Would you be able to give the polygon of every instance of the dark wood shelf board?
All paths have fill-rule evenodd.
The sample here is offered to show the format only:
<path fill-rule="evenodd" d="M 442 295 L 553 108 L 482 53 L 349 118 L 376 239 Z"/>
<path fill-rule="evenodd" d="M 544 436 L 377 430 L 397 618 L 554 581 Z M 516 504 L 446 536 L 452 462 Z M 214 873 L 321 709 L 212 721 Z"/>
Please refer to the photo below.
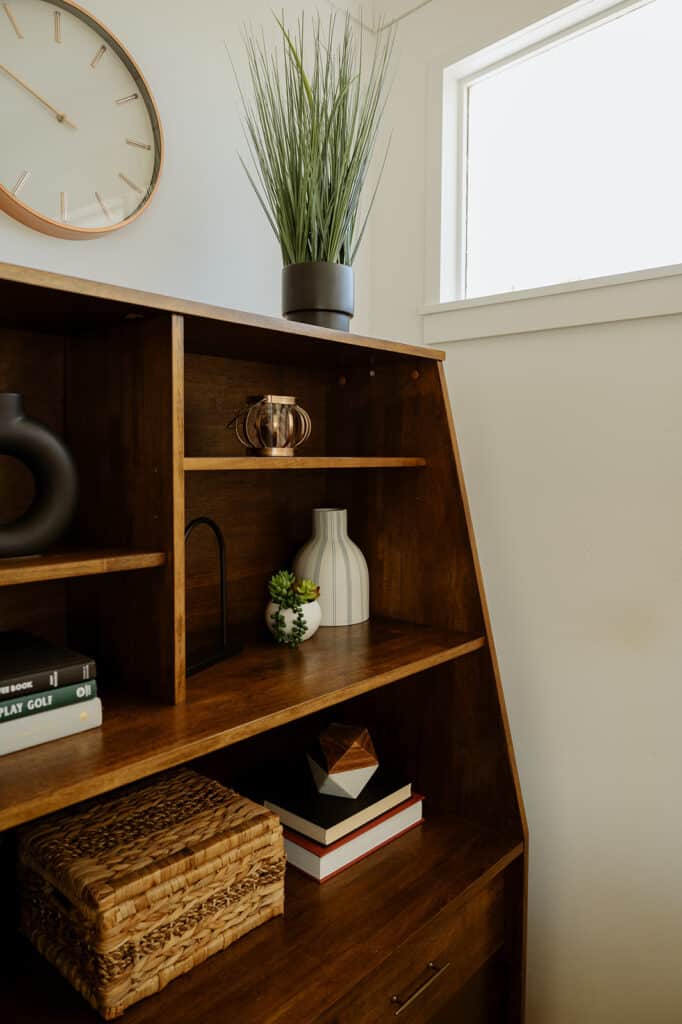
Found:
<path fill-rule="evenodd" d="M 331 469 L 418 468 L 428 465 L 426 459 L 419 457 L 311 457 L 303 456 L 281 457 L 184 457 L 184 472 L 231 471 L 255 471 Z"/>
<path fill-rule="evenodd" d="M 227 336 L 231 329 L 234 336 L 258 336 L 265 344 L 269 338 L 273 347 L 293 346 L 301 339 L 310 350 L 310 340 L 320 342 L 319 349 L 339 350 L 339 356 L 354 349 L 372 353 L 414 357 L 423 360 L 443 361 L 446 353 L 435 349 L 337 331 L 285 319 L 205 304 L 0 262 L 0 289 L 4 301 L 3 318 L 7 323 L 32 324 L 57 333 L 76 318 L 91 325 L 156 315 L 160 312 L 184 316 L 189 329 L 192 325 L 203 334 L 214 325 L 222 332 L 224 353 L 228 356 L 234 348 Z M 11 291 L 3 286 L 3 281 L 15 285 Z"/>
<path fill-rule="evenodd" d="M 104 722 L 102 728 L 2 757 L 0 761 L 0 831 L 211 752 L 290 721 L 485 647 L 484 637 L 445 632 L 401 622 L 374 620 L 354 626 L 319 629 L 318 634 L 295 651 L 276 646 L 269 638 L 250 643 L 242 653 L 189 679 L 186 703 L 173 706 L 156 705 L 103 692 Z"/>
<path fill-rule="evenodd" d="M 403 836 L 322 886 L 290 868 L 287 873 L 285 915 L 255 930 L 152 997 L 126 1010 L 125 1024 L 186 1024 L 190 1021 L 231 1019 L 243 1024 L 276 1024 L 310 1020 L 381 966 L 387 958 L 444 907 L 462 903 L 486 886 L 523 853 L 523 843 L 462 820 L 427 819 L 424 825 Z M 15 1024 L 47 1024 L 61 1018 L 72 1024 L 97 1024 L 98 1016 L 47 962 L 22 941 L 1 968 L 4 1011 Z"/>
<path fill-rule="evenodd" d="M 29 583 L 152 568 L 163 566 L 166 561 L 166 555 L 162 552 L 144 552 L 113 550 L 105 549 L 64 552 L 45 555 L 0 559 L 0 587 Z"/>

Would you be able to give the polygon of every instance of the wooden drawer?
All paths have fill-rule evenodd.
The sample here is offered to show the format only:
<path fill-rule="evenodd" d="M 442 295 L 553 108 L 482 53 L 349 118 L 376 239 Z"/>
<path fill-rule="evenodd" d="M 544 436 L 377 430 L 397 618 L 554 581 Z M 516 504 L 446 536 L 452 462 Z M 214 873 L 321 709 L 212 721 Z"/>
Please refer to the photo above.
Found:
<path fill-rule="evenodd" d="M 448 1004 L 462 987 L 504 943 L 504 886 L 502 877 L 498 877 L 494 882 L 462 905 L 446 907 L 396 950 L 375 973 L 367 977 L 318 1019 L 318 1024 L 424 1024 Z"/>

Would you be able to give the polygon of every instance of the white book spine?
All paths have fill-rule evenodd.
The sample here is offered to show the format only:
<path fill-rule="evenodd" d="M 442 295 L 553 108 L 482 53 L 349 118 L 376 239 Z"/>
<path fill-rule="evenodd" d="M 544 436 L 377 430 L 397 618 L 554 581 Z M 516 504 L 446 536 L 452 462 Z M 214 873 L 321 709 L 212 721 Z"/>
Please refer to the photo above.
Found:
<path fill-rule="evenodd" d="M 89 730 L 102 725 L 102 706 L 99 697 L 89 700 L 0 724 L 0 756 Z"/>
<path fill-rule="evenodd" d="M 355 862 L 398 836 L 421 821 L 422 817 L 422 801 L 420 800 L 372 828 L 368 829 L 339 847 L 320 856 L 285 837 L 284 845 L 287 861 L 321 882 L 344 867 Z"/>

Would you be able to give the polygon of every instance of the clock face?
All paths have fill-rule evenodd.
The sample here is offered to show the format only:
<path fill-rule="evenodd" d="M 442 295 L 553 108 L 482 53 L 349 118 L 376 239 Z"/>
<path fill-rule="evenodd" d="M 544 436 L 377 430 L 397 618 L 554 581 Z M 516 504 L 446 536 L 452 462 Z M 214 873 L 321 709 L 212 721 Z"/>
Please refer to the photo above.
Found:
<path fill-rule="evenodd" d="M 138 68 L 119 42 L 89 14 L 67 0 L 9 0 L 0 4 L 0 209 L 33 227 L 61 237 L 91 237 L 119 228 L 142 212 L 156 188 L 162 163 L 162 132 L 155 104 Z"/>

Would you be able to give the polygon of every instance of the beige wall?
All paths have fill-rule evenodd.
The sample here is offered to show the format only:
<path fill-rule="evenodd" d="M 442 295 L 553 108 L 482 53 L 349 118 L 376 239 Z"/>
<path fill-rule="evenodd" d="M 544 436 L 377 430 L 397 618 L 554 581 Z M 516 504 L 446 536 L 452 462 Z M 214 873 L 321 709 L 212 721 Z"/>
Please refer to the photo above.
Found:
<path fill-rule="evenodd" d="M 678 1024 L 682 1017 L 682 816 L 680 812 L 682 689 L 682 316 L 665 316 L 447 344 L 449 382 L 531 830 L 528 1024 Z M 402 24 L 391 120 L 393 147 L 373 226 L 372 332 L 411 340 L 422 335 L 419 307 L 423 299 L 426 78 L 430 58 L 446 51 L 457 59 L 557 9 L 561 4 L 526 0 L 437 0 Z"/>

